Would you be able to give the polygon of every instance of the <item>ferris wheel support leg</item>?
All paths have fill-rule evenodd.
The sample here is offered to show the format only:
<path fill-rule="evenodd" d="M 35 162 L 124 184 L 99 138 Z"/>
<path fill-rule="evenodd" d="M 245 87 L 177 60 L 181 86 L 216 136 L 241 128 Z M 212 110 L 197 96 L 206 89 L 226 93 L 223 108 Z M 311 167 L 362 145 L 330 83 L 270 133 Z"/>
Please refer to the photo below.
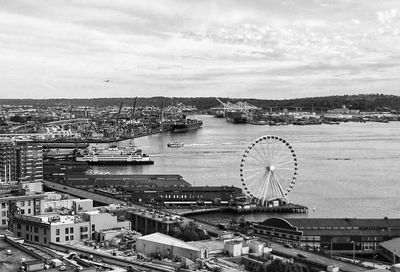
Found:
<path fill-rule="evenodd" d="M 266 196 L 267 198 L 268 189 L 270 182 L 271 172 L 268 172 L 268 174 L 266 178 L 266 182 L 264 184 L 262 203 L 262 206 L 265 206 L 267 201 Z"/>
<path fill-rule="evenodd" d="M 284 199 L 285 195 L 285 194 L 282 188 L 278 178 L 277 177 L 276 173 L 272 172 L 272 173 L 275 178 L 279 192 L 281 198 L 282 196 Z"/>

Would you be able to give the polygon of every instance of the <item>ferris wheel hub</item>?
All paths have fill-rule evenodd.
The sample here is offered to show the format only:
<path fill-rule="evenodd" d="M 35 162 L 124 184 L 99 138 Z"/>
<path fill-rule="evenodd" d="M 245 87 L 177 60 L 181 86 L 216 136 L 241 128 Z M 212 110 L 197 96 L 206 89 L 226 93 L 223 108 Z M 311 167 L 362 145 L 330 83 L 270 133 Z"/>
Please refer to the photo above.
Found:
<path fill-rule="evenodd" d="M 275 166 L 273 165 L 271 165 L 267 167 L 267 169 L 270 173 L 271 172 L 275 170 Z"/>

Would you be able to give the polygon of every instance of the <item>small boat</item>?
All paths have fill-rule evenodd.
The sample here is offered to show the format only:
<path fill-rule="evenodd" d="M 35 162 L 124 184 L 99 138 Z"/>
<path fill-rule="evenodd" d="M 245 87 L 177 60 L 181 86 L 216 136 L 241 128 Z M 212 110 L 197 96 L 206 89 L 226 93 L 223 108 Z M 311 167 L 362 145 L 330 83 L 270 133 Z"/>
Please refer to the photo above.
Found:
<path fill-rule="evenodd" d="M 184 145 L 184 144 L 180 142 L 174 141 L 175 142 L 171 142 L 167 144 L 167 147 L 172 147 L 176 148 L 183 147 Z"/>

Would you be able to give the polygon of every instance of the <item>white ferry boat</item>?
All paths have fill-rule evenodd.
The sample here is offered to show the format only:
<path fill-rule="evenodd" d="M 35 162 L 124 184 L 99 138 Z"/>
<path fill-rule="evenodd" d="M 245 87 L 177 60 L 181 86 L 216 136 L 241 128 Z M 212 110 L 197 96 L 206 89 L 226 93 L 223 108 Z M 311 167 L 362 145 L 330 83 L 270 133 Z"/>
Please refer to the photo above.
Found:
<path fill-rule="evenodd" d="M 173 147 L 177 148 L 185 146 L 184 145 L 184 144 L 180 142 L 174 141 L 175 142 L 171 142 L 167 144 L 167 147 Z"/>
<path fill-rule="evenodd" d="M 92 165 L 97 164 L 150 164 L 154 164 L 154 163 L 147 154 L 143 153 L 142 149 L 138 149 L 134 146 L 131 146 L 121 149 L 114 145 L 106 149 L 89 148 L 85 153 L 76 157 L 76 161 L 85 162 Z"/>

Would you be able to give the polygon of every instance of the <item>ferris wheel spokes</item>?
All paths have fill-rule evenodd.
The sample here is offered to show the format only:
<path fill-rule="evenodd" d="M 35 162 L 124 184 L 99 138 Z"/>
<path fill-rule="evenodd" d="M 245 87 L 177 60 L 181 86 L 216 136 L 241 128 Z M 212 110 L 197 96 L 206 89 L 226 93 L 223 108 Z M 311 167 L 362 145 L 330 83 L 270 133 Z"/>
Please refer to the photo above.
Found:
<path fill-rule="evenodd" d="M 268 164 L 268 162 L 269 164 L 268 159 L 265 153 L 264 154 L 263 152 L 264 156 L 260 153 L 256 146 L 254 146 L 254 149 L 256 152 L 264 162 L 264 163 Z"/>

